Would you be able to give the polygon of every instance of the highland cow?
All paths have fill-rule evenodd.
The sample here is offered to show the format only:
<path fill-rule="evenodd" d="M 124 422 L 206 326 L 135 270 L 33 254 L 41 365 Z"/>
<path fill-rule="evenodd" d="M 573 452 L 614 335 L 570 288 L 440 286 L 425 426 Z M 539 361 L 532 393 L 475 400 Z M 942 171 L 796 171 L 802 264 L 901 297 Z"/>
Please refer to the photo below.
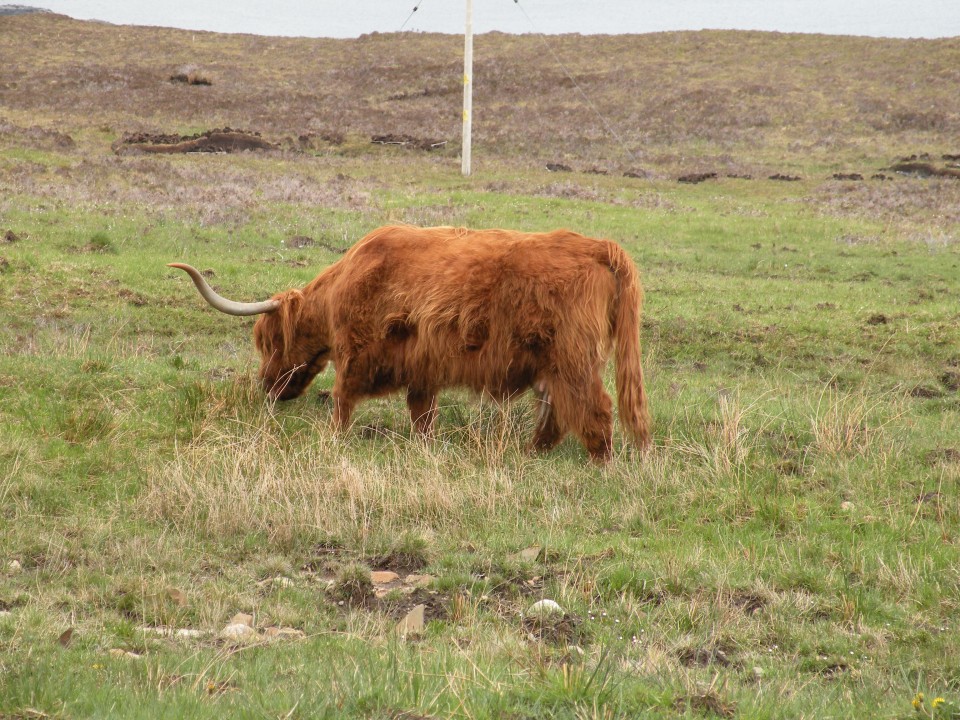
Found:
<path fill-rule="evenodd" d="M 332 362 L 336 375 L 332 394 L 335 427 L 346 429 L 357 401 L 404 390 L 413 426 L 418 433 L 430 434 L 437 414 L 437 393 L 444 388 L 466 387 L 502 400 L 532 388 L 541 403 L 531 448 L 541 452 L 553 448 L 569 432 L 575 433 L 595 461 L 608 461 L 613 449 L 612 403 L 600 376 L 613 349 L 620 421 L 634 443 L 643 449 L 650 445 L 650 424 L 642 371 L 639 332 L 642 290 L 634 263 L 616 243 L 561 230 L 547 233 L 388 226 L 372 231 L 304 288 L 288 290 L 260 303 L 237 303 L 218 296 L 195 269 L 179 262 L 170 265 L 188 272 L 203 297 L 216 308 L 231 315 L 261 315 L 254 327 L 254 340 L 261 357 L 259 376 L 269 396 L 282 400 L 299 397 L 317 374 Z"/>

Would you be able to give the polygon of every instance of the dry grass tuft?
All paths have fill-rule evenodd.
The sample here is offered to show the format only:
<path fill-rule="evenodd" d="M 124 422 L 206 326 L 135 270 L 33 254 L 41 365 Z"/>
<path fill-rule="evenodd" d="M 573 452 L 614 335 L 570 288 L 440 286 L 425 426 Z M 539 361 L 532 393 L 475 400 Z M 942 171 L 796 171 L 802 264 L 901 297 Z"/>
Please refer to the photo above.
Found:
<path fill-rule="evenodd" d="M 844 392 L 827 386 L 821 394 L 810 418 L 813 446 L 819 452 L 829 456 L 859 456 L 869 453 L 875 453 L 889 447 L 889 441 L 885 436 L 884 429 L 890 420 L 883 421 L 877 417 L 880 410 L 887 405 L 885 401 L 862 394 Z"/>

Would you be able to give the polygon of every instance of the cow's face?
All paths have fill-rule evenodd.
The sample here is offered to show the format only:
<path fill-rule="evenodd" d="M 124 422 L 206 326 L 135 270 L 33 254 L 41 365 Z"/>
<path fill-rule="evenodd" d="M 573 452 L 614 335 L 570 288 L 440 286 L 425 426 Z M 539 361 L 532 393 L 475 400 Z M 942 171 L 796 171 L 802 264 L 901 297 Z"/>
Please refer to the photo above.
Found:
<path fill-rule="evenodd" d="M 277 312 L 261 315 L 254 327 L 254 342 L 261 356 L 259 377 L 264 389 L 272 399 L 287 400 L 300 396 L 317 374 L 323 371 L 330 360 L 331 350 L 329 334 L 324 327 L 318 327 L 308 321 L 308 317 L 300 311 L 302 296 L 292 300 L 286 297 Z"/>

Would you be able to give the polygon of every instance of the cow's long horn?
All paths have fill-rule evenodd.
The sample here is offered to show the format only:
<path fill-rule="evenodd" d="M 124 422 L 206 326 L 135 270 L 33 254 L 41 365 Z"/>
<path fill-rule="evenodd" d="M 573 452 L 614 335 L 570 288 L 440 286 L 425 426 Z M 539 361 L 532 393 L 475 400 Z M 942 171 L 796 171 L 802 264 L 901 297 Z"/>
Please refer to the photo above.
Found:
<path fill-rule="evenodd" d="M 211 288 L 198 270 L 188 264 L 180 263 L 171 263 L 167 266 L 180 269 L 188 273 L 201 295 L 212 307 L 226 314 L 237 316 L 247 316 L 268 313 L 277 310 L 280 304 L 278 300 L 270 300 L 261 302 L 247 303 L 232 301 L 222 297 Z"/>

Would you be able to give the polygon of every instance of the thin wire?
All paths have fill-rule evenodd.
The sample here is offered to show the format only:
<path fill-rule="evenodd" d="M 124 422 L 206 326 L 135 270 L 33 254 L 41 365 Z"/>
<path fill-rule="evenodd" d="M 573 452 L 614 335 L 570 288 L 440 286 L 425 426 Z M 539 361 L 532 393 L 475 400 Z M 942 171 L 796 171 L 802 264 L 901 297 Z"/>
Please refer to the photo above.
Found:
<path fill-rule="evenodd" d="M 413 16 L 418 10 L 425 0 L 420 0 L 420 2 L 415 5 L 401 27 L 398 32 L 402 32 L 410 20 Z"/>
<path fill-rule="evenodd" d="M 553 48 L 546 40 L 546 34 L 541 32 L 532 19 L 518 0 L 512 0 L 527 20 L 534 32 L 548 50 L 556 63 L 571 82 L 583 100 L 600 121 L 609 135 L 613 136 L 627 155 L 634 159 L 638 159 L 637 155 L 630 151 L 625 142 L 612 126 L 593 104 L 564 64 Z"/>

